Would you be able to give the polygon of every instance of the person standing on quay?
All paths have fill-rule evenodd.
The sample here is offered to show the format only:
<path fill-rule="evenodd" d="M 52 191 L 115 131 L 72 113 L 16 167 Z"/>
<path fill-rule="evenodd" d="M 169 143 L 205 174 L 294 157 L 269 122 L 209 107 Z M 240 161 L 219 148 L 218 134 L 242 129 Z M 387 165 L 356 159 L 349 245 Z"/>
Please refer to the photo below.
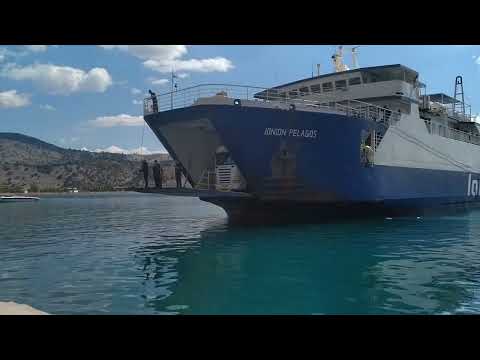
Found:
<path fill-rule="evenodd" d="M 145 185 L 145 189 L 149 188 L 148 187 L 148 185 L 149 169 L 148 164 L 146 160 L 143 160 L 142 163 L 142 167 L 141 172 L 143 172 L 144 179 Z"/>
<path fill-rule="evenodd" d="M 181 188 L 182 186 L 181 181 L 182 175 L 182 171 L 180 163 L 177 161 L 176 160 L 175 167 L 175 171 L 176 185 L 177 189 Z"/>
<path fill-rule="evenodd" d="M 162 189 L 162 182 L 163 172 L 161 167 L 157 160 L 155 160 L 153 168 L 153 174 L 156 187 L 156 188 L 161 189 Z"/>

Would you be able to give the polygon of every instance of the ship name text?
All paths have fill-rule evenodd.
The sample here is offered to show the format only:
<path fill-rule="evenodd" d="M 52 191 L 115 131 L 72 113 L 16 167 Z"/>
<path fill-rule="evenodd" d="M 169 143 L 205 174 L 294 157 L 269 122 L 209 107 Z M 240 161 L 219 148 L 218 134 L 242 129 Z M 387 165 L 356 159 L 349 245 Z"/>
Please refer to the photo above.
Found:
<path fill-rule="evenodd" d="M 472 180 L 472 174 L 469 174 L 467 188 L 467 196 L 480 196 L 479 186 L 480 182 L 478 179 Z"/>
<path fill-rule="evenodd" d="M 316 139 L 317 137 L 318 130 L 308 129 L 294 129 L 272 128 L 265 128 L 264 135 L 267 136 L 272 136 L 295 137 L 300 137 Z"/>

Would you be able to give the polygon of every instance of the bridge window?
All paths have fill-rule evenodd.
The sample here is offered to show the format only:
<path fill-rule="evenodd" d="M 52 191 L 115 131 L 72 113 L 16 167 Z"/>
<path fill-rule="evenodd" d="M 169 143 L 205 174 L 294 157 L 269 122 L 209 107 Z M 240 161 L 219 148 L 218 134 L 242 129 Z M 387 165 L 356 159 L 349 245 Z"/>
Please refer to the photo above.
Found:
<path fill-rule="evenodd" d="M 308 95 L 309 91 L 308 87 L 303 87 L 299 89 L 300 93 L 300 96 L 304 96 Z"/>
<path fill-rule="evenodd" d="M 269 89 L 268 88 L 267 93 L 268 98 L 277 98 L 278 96 L 278 90 L 273 89 Z"/>
<path fill-rule="evenodd" d="M 408 82 L 412 84 L 415 83 L 418 75 L 416 72 L 406 69 L 402 67 L 378 67 L 380 68 L 371 69 L 362 71 L 361 76 L 362 74 L 363 83 L 371 83 L 389 81 L 395 80 L 399 80 Z"/>
<path fill-rule="evenodd" d="M 357 85 L 361 84 L 361 82 L 360 77 L 356 77 L 354 78 L 350 78 L 349 81 L 349 85 Z"/>
<path fill-rule="evenodd" d="M 333 87 L 332 82 L 322 83 L 322 88 L 323 92 L 329 92 L 333 90 Z"/>
<path fill-rule="evenodd" d="M 319 93 L 321 92 L 320 85 L 321 84 L 314 84 L 316 85 L 311 85 L 310 88 L 311 92 L 314 93 Z"/>
<path fill-rule="evenodd" d="M 335 88 L 338 89 L 347 89 L 347 84 L 346 80 L 337 80 L 339 81 L 335 81 Z"/>

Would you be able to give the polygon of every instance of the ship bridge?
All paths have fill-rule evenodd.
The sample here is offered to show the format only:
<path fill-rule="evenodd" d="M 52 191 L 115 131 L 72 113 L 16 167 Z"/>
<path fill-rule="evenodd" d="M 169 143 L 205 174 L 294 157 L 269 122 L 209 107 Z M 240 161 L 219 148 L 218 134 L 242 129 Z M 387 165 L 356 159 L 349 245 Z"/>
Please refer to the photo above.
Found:
<path fill-rule="evenodd" d="M 381 106 L 387 105 L 399 109 L 403 112 L 410 113 L 410 106 L 412 102 L 418 103 L 420 93 L 419 89 L 425 86 L 418 81 L 418 72 L 400 64 L 388 65 L 362 68 L 326 74 L 304 79 L 281 85 L 257 93 L 253 96 L 258 99 L 265 99 L 273 95 L 283 98 L 293 98 L 306 99 L 322 97 L 326 101 L 338 101 L 353 100 L 366 101 Z"/>

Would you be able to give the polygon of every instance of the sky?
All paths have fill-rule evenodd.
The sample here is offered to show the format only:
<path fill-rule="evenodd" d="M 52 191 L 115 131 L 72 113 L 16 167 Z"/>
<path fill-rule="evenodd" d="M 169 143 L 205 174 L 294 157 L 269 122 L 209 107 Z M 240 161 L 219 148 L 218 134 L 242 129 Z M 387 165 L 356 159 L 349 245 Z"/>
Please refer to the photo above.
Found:
<path fill-rule="evenodd" d="M 0 132 L 16 132 L 35 137 L 62 147 L 94 151 L 107 150 L 114 152 L 139 152 L 143 141 L 142 154 L 166 151 L 148 127 L 144 129 L 142 101 L 149 88 L 159 94 L 170 90 L 170 72 L 173 67 L 178 77 L 178 89 L 203 83 L 224 83 L 268 87 L 310 77 L 316 64 L 321 64 L 321 74 L 334 71 L 331 59 L 336 47 L 332 45 L 225 45 L 219 46 L 205 45 L 31 45 L 0 46 Z M 425 46 L 421 45 L 399 46 L 361 45 L 357 50 L 360 67 L 401 63 L 419 72 L 421 81 L 427 84 L 427 93 L 443 92 L 453 96 L 456 75 L 463 75 L 465 101 L 471 104 L 473 115 L 480 111 L 480 95 L 477 91 L 480 78 L 480 46 L 462 45 Z M 345 51 L 344 63 L 351 65 L 349 52 Z"/>

